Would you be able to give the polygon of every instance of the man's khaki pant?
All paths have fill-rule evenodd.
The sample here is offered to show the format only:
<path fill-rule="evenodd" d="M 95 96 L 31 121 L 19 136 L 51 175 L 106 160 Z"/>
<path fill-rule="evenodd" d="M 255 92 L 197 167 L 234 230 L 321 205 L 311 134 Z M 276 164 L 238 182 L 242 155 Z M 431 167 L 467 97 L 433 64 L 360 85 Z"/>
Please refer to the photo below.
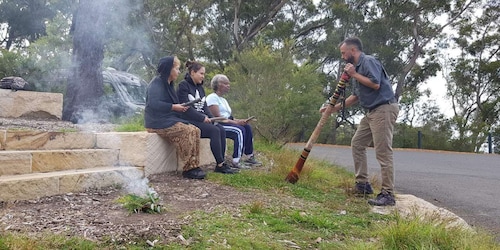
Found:
<path fill-rule="evenodd" d="M 382 105 L 367 113 L 362 119 L 353 137 L 351 142 L 355 171 L 356 182 L 364 183 L 369 181 L 368 176 L 366 149 L 372 142 L 375 150 L 376 158 L 381 166 L 382 184 L 382 189 L 392 193 L 394 189 L 394 177 L 393 154 L 392 144 L 394 127 L 399 113 L 399 105 L 396 103 Z"/>

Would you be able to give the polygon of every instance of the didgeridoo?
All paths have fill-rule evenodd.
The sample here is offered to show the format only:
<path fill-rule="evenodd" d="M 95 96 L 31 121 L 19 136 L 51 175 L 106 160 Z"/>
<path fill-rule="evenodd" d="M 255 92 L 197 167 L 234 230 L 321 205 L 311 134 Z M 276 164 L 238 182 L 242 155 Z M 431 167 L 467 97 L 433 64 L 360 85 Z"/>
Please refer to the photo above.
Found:
<path fill-rule="evenodd" d="M 190 106 L 202 100 L 200 98 L 196 98 L 196 99 L 180 104 L 183 106 Z"/>
<path fill-rule="evenodd" d="M 307 159 L 310 152 L 320 133 L 322 128 L 328 119 L 328 118 L 333 111 L 332 110 L 333 106 L 337 103 L 338 99 L 345 90 L 346 83 L 349 81 L 350 77 L 346 72 L 343 72 L 335 90 L 329 101 L 329 104 L 324 112 L 323 112 L 319 121 L 312 133 L 301 154 L 298 160 L 292 170 L 290 171 L 285 180 L 293 184 L 297 182 L 299 178 L 299 175 Z"/>

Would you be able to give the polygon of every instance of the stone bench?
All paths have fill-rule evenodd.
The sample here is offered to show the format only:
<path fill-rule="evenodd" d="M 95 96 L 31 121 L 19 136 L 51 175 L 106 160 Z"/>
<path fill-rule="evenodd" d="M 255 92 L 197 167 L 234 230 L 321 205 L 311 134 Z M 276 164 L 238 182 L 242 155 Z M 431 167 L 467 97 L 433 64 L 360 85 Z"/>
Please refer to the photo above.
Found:
<path fill-rule="evenodd" d="M 146 175 L 182 170 L 182 163 L 178 161 L 175 147 L 156 134 L 144 132 L 105 132 L 101 133 L 81 132 L 56 132 L 1 130 L 0 135 L 0 165 L 5 169 L 19 169 L 19 164 L 23 164 L 23 168 L 47 169 L 47 167 L 24 166 L 24 163 L 34 164 L 44 162 L 48 165 L 58 166 L 71 164 L 80 166 L 77 162 L 93 161 L 97 163 L 100 158 L 98 153 L 90 154 L 89 150 L 98 150 L 109 149 L 116 150 L 118 157 L 109 165 L 143 167 Z M 211 152 L 209 139 L 202 138 L 200 142 L 200 165 L 215 164 L 215 160 Z M 0 170 L 0 174 L 8 172 Z"/>

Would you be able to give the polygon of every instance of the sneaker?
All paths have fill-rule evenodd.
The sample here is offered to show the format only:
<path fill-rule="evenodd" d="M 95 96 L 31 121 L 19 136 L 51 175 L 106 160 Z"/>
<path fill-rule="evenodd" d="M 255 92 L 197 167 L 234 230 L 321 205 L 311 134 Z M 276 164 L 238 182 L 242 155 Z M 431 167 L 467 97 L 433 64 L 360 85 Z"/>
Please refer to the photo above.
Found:
<path fill-rule="evenodd" d="M 370 205 L 379 206 L 394 206 L 396 202 L 393 194 L 385 190 L 382 190 L 381 193 L 379 193 L 375 199 L 369 199 L 368 202 Z"/>
<path fill-rule="evenodd" d="M 373 194 L 373 190 L 370 183 L 368 182 L 363 183 L 359 182 L 356 182 L 355 187 L 353 191 L 354 194 L 361 195 L 366 195 Z"/>
<path fill-rule="evenodd" d="M 244 163 L 249 165 L 252 166 L 260 166 L 263 164 L 260 162 L 256 161 L 254 156 L 252 156 L 250 157 L 244 161 Z"/>
<path fill-rule="evenodd" d="M 230 167 L 225 163 L 223 163 L 222 166 L 218 167 L 218 166 L 215 167 L 214 172 L 226 174 L 234 174 L 239 172 L 239 170 L 235 169 L 233 169 Z"/>
<path fill-rule="evenodd" d="M 237 169 L 251 169 L 251 166 L 249 166 L 243 163 L 239 162 L 240 163 L 231 162 L 231 167 Z"/>
<path fill-rule="evenodd" d="M 192 170 L 184 171 L 183 170 L 182 175 L 184 178 L 195 179 L 203 179 L 206 177 L 206 173 L 201 169 L 198 167 L 199 168 L 190 169 Z"/>

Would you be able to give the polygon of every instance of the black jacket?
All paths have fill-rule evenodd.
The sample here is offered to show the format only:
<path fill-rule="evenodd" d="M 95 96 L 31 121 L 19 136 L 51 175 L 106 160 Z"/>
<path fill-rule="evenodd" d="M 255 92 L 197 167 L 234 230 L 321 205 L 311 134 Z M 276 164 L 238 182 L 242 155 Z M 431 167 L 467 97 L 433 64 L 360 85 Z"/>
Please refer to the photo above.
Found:
<path fill-rule="evenodd" d="M 165 58 L 162 58 L 158 67 L 159 76 L 155 77 L 149 84 L 147 90 L 146 102 L 144 120 L 145 118 L 145 127 L 155 129 L 167 128 L 172 126 L 178 122 L 189 123 L 189 122 L 181 118 L 181 113 L 172 111 L 172 105 L 179 103 L 174 87 L 174 82 L 168 83 L 168 77 L 173 66 L 173 57 L 169 57 Z"/>
<path fill-rule="evenodd" d="M 182 118 L 188 120 L 203 122 L 206 116 L 213 117 L 213 116 L 209 110 L 205 100 L 206 99 L 203 84 L 195 84 L 191 78 L 187 73 L 185 79 L 179 83 L 177 94 L 180 103 L 184 103 L 193 100 L 197 98 L 201 98 L 202 100 L 195 104 L 184 113 L 183 112 Z"/>

